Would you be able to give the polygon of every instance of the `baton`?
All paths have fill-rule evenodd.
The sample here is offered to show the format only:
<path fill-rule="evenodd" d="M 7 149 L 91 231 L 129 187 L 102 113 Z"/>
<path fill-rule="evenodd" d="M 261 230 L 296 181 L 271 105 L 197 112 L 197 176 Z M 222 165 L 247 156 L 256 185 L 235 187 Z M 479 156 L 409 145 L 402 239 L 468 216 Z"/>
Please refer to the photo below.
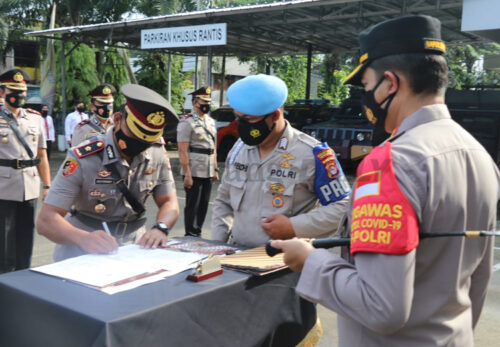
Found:
<path fill-rule="evenodd" d="M 468 231 L 460 232 L 438 233 L 419 233 L 419 238 L 423 239 L 424 238 L 449 237 L 477 237 L 496 236 L 500 236 L 500 232 L 494 231 L 489 231 L 472 230 Z M 342 246 L 350 246 L 350 237 L 345 238 L 332 238 L 310 239 L 303 239 L 311 244 L 315 248 L 330 248 Z M 275 248 L 271 246 L 271 239 L 266 244 L 265 248 L 267 255 L 271 256 L 271 257 L 282 252 L 282 250 Z"/>

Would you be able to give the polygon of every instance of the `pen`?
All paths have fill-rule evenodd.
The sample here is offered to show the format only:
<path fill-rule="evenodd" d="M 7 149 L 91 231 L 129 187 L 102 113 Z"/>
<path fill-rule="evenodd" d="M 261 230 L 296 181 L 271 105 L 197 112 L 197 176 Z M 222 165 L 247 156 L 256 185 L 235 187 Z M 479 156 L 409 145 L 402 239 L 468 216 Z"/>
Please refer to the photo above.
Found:
<path fill-rule="evenodd" d="M 102 224 L 103 228 L 108 235 L 112 236 L 110 232 L 109 228 L 106 222 L 107 221 L 102 221 Z"/>

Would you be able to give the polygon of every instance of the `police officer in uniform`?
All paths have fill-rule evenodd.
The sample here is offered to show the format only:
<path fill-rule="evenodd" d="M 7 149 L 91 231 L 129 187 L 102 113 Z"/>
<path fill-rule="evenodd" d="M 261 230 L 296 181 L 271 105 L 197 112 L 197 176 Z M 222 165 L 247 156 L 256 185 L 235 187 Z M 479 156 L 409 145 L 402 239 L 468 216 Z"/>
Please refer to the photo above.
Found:
<path fill-rule="evenodd" d="M 473 332 L 483 305 L 492 268 L 493 237 L 442 237 L 419 239 L 420 234 L 463 232 L 469 230 L 495 230 L 499 187 L 499 172 L 491 157 L 477 141 L 451 118 L 444 99 L 447 83 L 446 44 L 441 40 L 440 22 L 434 17 L 411 15 L 395 18 L 372 26 L 360 34 L 361 57 L 360 64 L 347 78 L 347 83 L 363 86 L 365 90 L 364 101 L 367 116 L 375 127 L 375 133 L 390 138 L 378 146 L 360 163 L 352 196 L 352 210 L 350 216 L 350 253 L 343 258 L 325 250 L 316 250 L 301 240 L 273 241 L 272 245 L 285 250 L 285 260 L 291 268 L 302 273 L 296 290 L 303 296 L 330 308 L 338 313 L 339 346 L 474 346 Z"/>
<path fill-rule="evenodd" d="M 107 84 L 102 84 L 93 89 L 89 94 L 91 97 L 91 102 L 90 106 L 93 113 L 88 120 L 85 120 L 81 122 L 76 126 L 72 135 L 72 145 L 75 146 L 86 140 L 99 134 L 104 134 L 108 128 L 112 126 L 113 122 L 111 118 L 110 118 L 113 113 L 113 104 L 114 100 L 113 95 L 117 90 L 111 85 Z"/>
<path fill-rule="evenodd" d="M 177 127 L 177 137 L 179 157 L 181 172 L 184 178 L 184 185 L 186 196 L 186 203 L 184 211 L 185 235 L 200 236 L 208 208 L 212 184 L 218 180 L 218 172 L 216 154 L 216 130 L 215 121 L 209 116 L 211 97 L 210 87 L 202 87 L 192 93 L 193 112 L 183 116 Z"/>
<path fill-rule="evenodd" d="M 228 90 L 228 99 L 235 112 L 237 119 L 240 138 L 235 144 L 227 158 L 225 171 L 214 203 L 212 215 L 212 238 L 221 241 L 230 241 L 237 244 L 252 247 L 260 246 L 270 239 L 300 237 L 316 237 L 328 235 L 335 231 L 347 208 L 350 187 L 332 149 L 313 138 L 295 129 L 284 119 L 283 106 L 287 98 L 288 90 L 284 82 L 277 77 L 264 75 L 248 76 L 232 84 Z"/>
<path fill-rule="evenodd" d="M 165 244 L 168 233 L 178 218 L 179 210 L 174 182 L 168 157 L 161 135 L 165 124 L 179 121 L 176 112 L 166 100 L 154 91 L 139 85 L 131 84 L 121 87 L 121 93 L 126 97 L 126 103 L 121 113 L 115 114 L 115 124 L 106 133 L 70 149 L 67 156 L 58 173 L 37 220 L 37 231 L 58 244 L 54 255 L 55 261 L 87 253 L 106 253 L 114 250 L 120 245 L 135 242 L 146 248 L 155 248 Z M 145 226 L 144 203 L 151 194 L 159 208 L 155 224 L 147 230 Z M 105 232 L 101 221 L 107 221 L 111 235 Z M 72 205 L 75 209 L 67 215 Z"/>
<path fill-rule="evenodd" d="M 6 72 L 0 76 L 0 82 L 4 88 L 5 98 L 5 104 L 0 110 L 0 273 L 28 268 L 30 264 L 33 244 L 34 216 L 37 200 L 40 194 L 40 176 L 43 182 L 43 197 L 45 197 L 50 186 L 50 173 L 49 164 L 47 159 L 45 133 L 40 114 L 30 109 L 23 109 L 27 92 L 27 84 L 29 77 L 22 69 L 15 69 Z"/>

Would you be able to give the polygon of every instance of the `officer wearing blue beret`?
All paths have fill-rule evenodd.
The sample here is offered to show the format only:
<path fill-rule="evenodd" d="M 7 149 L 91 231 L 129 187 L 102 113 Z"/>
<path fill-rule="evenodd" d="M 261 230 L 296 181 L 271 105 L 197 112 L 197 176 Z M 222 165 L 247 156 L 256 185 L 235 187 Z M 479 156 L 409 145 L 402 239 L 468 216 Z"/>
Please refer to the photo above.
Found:
<path fill-rule="evenodd" d="M 329 235 L 335 231 L 341 217 L 346 209 L 350 188 L 332 149 L 313 138 L 293 128 L 284 118 L 283 107 L 288 95 L 287 86 L 280 78 L 266 75 L 256 75 L 244 78 L 231 85 L 227 94 L 229 102 L 235 111 L 240 138 L 233 147 L 226 162 L 226 169 L 222 179 L 214 205 L 212 223 L 212 238 L 252 247 L 262 245 L 270 239 L 286 239 L 294 237 L 316 237 Z"/>

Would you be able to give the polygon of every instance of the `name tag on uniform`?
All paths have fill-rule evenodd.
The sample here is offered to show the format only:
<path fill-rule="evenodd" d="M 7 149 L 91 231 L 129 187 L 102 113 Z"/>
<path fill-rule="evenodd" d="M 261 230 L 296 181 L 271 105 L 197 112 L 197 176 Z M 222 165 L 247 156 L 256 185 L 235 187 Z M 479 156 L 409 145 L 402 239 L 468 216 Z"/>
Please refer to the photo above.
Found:
<path fill-rule="evenodd" d="M 102 178 L 98 178 L 100 179 L 95 179 L 95 184 L 113 184 L 114 182 L 114 180 L 110 178 L 108 179 Z"/>

